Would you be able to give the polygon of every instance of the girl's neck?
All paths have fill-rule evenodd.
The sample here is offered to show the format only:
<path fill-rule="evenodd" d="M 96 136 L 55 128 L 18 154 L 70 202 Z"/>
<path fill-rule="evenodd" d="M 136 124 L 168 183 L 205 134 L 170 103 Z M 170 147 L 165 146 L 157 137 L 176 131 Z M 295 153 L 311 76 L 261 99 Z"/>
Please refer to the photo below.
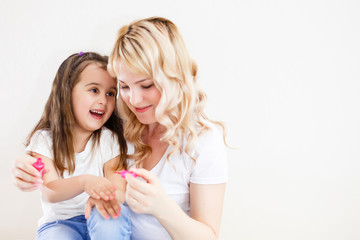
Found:
<path fill-rule="evenodd" d="M 86 145 L 93 133 L 91 132 L 80 132 L 75 130 L 74 133 L 73 139 L 74 149 L 75 153 L 80 153 L 85 150 Z"/>

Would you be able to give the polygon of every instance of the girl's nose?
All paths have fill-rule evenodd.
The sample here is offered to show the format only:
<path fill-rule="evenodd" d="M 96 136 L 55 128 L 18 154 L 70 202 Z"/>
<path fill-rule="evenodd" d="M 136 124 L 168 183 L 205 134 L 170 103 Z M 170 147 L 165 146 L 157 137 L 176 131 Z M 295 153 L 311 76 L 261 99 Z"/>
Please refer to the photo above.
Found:
<path fill-rule="evenodd" d="M 107 102 L 107 100 L 106 95 L 101 94 L 98 99 L 99 104 L 101 104 L 105 105 Z"/>

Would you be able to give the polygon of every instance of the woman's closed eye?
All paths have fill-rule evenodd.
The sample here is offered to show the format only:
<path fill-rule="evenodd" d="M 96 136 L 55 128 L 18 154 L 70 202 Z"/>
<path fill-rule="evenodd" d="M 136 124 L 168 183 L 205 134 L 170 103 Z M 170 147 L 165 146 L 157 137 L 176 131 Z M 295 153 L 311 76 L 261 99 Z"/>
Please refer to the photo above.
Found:
<path fill-rule="evenodd" d="M 142 86 L 142 88 L 147 89 L 151 88 L 154 84 L 153 83 L 149 85 Z"/>

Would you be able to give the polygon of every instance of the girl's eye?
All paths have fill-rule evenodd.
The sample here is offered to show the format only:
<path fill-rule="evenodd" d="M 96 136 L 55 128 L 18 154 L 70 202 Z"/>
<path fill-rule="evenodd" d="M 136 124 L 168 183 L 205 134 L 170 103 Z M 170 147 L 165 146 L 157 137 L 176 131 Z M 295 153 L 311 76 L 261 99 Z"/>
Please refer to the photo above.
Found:
<path fill-rule="evenodd" d="M 107 92 L 107 96 L 109 96 L 113 97 L 117 94 L 113 92 L 109 92 L 108 94 Z"/>
<path fill-rule="evenodd" d="M 98 90 L 94 88 L 89 90 L 92 92 L 95 93 L 99 92 L 98 91 Z"/>
<path fill-rule="evenodd" d="M 152 82 L 152 84 L 144 86 L 141 86 L 145 89 L 148 89 L 152 87 L 154 84 Z"/>
<path fill-rule="evenodd" d="M 120 86 L 121 89 L 125 89 L 130 88 L 128 86 L 124 85 L 125 86 Z"/>

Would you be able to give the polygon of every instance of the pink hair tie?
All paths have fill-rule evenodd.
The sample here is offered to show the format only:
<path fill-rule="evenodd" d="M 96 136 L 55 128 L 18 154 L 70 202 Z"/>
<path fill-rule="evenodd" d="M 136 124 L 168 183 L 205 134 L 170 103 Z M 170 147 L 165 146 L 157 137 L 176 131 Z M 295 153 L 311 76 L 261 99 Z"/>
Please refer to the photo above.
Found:
<path fill-rule="evenodd" d="M 125 178 L 126 173 L 130 174 L 134 177 L 137 177 L 137 174 L 131 171 L 123 170 L 119 172 L 115 172 L 115 173 L 120 174 L 122 178 Z"/>
<path fill-rule="evenodd" d="M 84 53 L 83 52 L 79 52 L 78 55 L 79 56 L 83 56 Z"/>

